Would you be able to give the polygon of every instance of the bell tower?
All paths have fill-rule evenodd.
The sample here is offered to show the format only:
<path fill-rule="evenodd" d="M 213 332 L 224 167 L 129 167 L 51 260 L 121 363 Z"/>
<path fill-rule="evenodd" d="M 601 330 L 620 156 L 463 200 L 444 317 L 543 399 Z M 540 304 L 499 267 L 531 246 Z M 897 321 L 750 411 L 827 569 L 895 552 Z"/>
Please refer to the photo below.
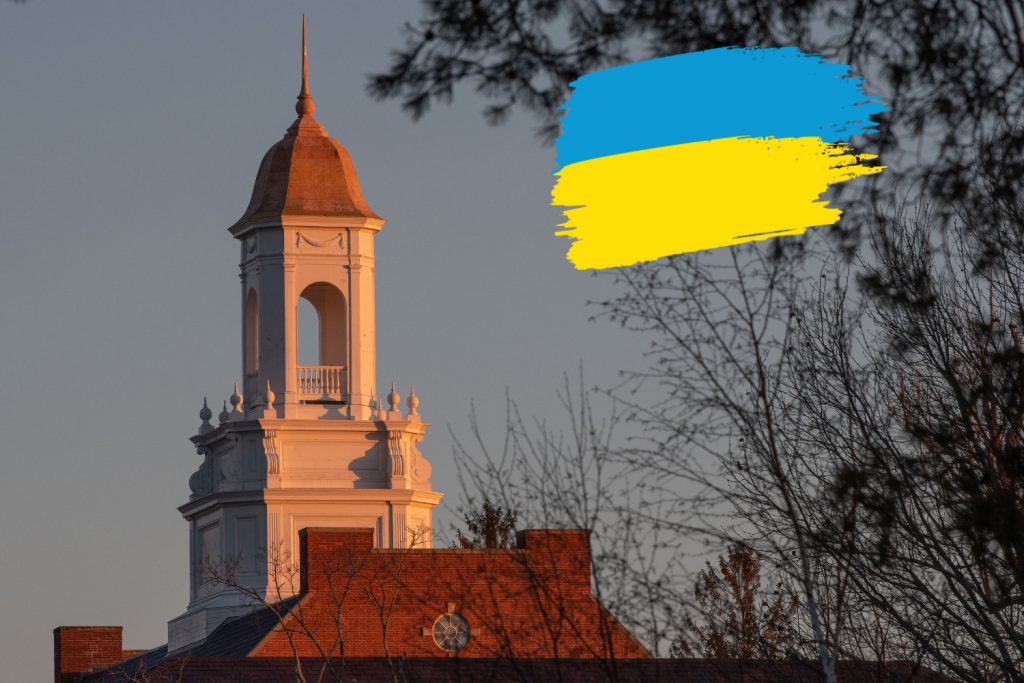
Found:
<path fill-rule="evenodd" d="M 304 39 L 302 88 L 295 108 L 299 115 L 282 140 L 270 148 L 261 164 L 246 213 L 228 230 L 240 242 L 243 309 L 244 407 L 247 416 L 256 411 L 274 411 L 281 417 L 371 419 L 375 372 L 374 281 L 374 237 L 385 221 L 375 214 L 364 200 L 351 158 L 344 147 L 329 136 L 313 115 L 316 107 L 309 92 Z M 296 355 L 296 312 L 299 297 L 312 303 L 319 317 L 319 366 L 298 366 Z M 265 401 L 268 382 L 275 398 L 271 405 Z"/>
<path fill-rule="evenodd" d="M 443 495 L 432 491 L 429 465 L 417 448 L 428 426 L 417 411 L 419 400 L 410 389 L 404 415 L 393 383 L 385 406 L 377 395 L 375 356 L 374 239 L 385 223 L 365 202 L 350 155 L 313 117 L 315 106 L 308 89 L 305 26 L 303 19 L 302 85 L 296 106 L 298 117 L 262 158 L 249 206 L 229 231 L 240 245 L 242 390 L 237 386 L 213 425 L 213 411 L 204 402 L 199 433 L 191 439 L 203 461 L 188 483 L 193 494 L 179 510 L 189 524 L 191 566 L 190 601 L 185 613 L 168 623 L 169 652 L 182 651 L 204 640 L 218 624 L 249 609 L 238 591 L 211 579 L 201 566 L 211 563 L 230 566 L 238 583 L 258 590 L 272 601 L 298 591 L 297 577 L 282 577 L 282 567 L 298 561 L 298 530 L 307 527 L 373 527 L 376 547 L 431 547 L 432 511 Z M 296 349 L 297 311 L 300 297 L 311 303 L 319 318 L 319 365 L 298 365 Z"/>

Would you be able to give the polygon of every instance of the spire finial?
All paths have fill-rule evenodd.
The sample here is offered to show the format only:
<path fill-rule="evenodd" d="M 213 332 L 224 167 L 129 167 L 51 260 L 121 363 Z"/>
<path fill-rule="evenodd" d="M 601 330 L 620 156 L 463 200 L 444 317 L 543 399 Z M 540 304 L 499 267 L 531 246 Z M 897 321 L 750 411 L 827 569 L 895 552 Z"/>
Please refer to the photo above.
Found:
<path fill-rule="evenodd" d="M 415 396 L 414 385 L 411 385 L 410 394 L 406 400 L 406 404 L 409 409 L 409 411 L 406 416 L 407 420 L 417 421 L 420 416 L 417 410 L 419 403 L 419 398 Z"/>
<path fill-rule="evenodd" d="M 209 421 L 213 415 L 212 410 L 208 407 L 206 398 L 204 396 L 204 401 L 202 409 L 200 411 L 199 415 L 202 421 L 199 432 L 202 435 L 208 433 L 214 429 L 212 425 Z"/>
<path fill-rule="evenodd" d="M 232 412 L 232 416 L 236 419 L 244 413 L 240 406 L 243 402 L 243 398 L 238 391 L 237 382 L 235 382 L 234 389 L 234 393 L 230 396 L 230 401 L 233 407 Z"/>
<path fill-rule="evenodd" d="M 394 382 L 392 382 L 392 386 L 391 391 L 386 398 L 390 406 L 390 412 L 394 412 L 398 411 L 398 406 L 400 402 L 400 397 L 396 391 Z M 400 419 L 400 412 L 399 417 L 395 419 Z"/>
<path fill-rule="evenodd" d="M 308 86 L 307 57 L 306 36 L 305 15 L 303 13 L 302 53 L 302 88 L 300 94 L 309 95 Z"/>
<path fill-rule="evenodd" d="M 296 107 L 296 111 L 300 117 L 307 116 L 312 116 L 315 110 L 315 105 L 309 92 L 308 85 L 307 63 L 306 40 L 305 15 L 303 13 L 302 53 L 302 86 Z"/>

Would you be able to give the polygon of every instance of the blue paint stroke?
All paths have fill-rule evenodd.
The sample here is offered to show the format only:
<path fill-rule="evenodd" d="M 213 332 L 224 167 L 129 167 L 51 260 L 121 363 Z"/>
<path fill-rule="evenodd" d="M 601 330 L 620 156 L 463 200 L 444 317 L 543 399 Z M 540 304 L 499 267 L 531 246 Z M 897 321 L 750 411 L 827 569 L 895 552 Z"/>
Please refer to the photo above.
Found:
<path fill-rule="evenodd" d="M 844 142 L 852 136 L 872 132 L 875 124 L 868 118 L 889 108 L 863 91 L 863 78 L 849 76 L 850 66 L 822 62 L 820 55 L 804 54 L 796 48 L 722 48 L 661 58 L 610 68 L 584 76 L 569 84 L 574 90 L 568 103 L 560 107 L 570 112 L 562 118 L 562 133 L 556 143 L 558 168 L 586 160 L 652 148 L 732 137 L 819 137 L 828 143 Z"/>

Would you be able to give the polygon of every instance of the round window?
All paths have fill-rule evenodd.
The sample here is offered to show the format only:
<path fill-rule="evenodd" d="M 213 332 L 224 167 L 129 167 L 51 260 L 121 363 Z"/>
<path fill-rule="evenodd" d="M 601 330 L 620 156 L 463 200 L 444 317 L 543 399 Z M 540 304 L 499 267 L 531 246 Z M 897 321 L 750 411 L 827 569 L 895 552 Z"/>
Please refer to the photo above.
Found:
<path fill-rule="evenodd" d="M 443 650 L 450 652 L 461 650 L 468 644 L 470 637 L 470 628 L 465 618 L 458 614 L 447 613 L 443 615 L 436 620 L 433 627 L 433 636 L 435 644 Z"/>

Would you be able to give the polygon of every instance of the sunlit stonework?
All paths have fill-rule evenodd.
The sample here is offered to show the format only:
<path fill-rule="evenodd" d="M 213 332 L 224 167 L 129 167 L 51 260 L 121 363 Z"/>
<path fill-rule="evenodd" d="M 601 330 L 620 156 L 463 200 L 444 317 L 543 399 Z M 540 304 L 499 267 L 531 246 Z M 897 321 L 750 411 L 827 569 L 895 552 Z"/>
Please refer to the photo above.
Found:
<path fill-rule="evenodd" d="M 243 382 L 223 401 L 217 425 L 212 423 L 213 411 L 204 401 L 198 434 L 191 439 L 203 462 L 189 480 L 192 496 L 179 510 L 190 525 L 190 558 L 193 571 L 188 609 L 167 627 L 171 653 L 203 640 L 219 624 L 246 611 L 236 590 L 203 579 L 197 567 L 205 561 L 237 561 L 239 580 L 266 591 L 269 576 L 281 576 L 281 567 L 298 562 L 298 531 L 306 527 L 357 527 L 374 529 L 374 545 L 380 548 L 431 547 L 432 510 L 443 496 L 431 490 L 431 466 L 417 448 L 428 426 L 417 411 L 419 401 L 411 387 L 403 413 L 399 391 L 389 381 L 385 405 L 375 379 L 375 271 L 374 238 L 385 222 L 365 202 L 350 155 L 313 117 L 315 108 L 307 86 L 304 31 L 302 88 L 295 108 L 299 116 L 261 161 L 250 201 L 242 217 L 228 229 L 240 244 L 240 357 Z M 297 364 L 297 309 L 300 297 L 311 303 L 319 318 L 319 364 Z M 298 591 L 298 585 L 285 584 L 280 598 Z"/>

